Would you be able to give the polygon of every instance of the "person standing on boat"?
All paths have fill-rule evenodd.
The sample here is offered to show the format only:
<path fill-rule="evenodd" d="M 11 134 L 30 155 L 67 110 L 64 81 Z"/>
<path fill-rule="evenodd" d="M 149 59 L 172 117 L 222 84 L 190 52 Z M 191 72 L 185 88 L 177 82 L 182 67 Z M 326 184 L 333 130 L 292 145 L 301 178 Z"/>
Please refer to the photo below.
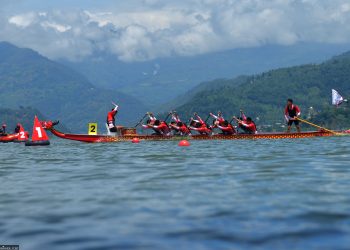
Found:
<path fill-rule="evenodd" d="M 115 125 L 115 117 L 118 112 L 118 105 L 114 104 L 115 107 L 109 112 L 108 111 L 107 118 L 107 122 L 108 128 L 110 132 L 117 132 L 117 129 Z"/>
<path fill-rule="evenodd" d="M 285 110 L 285 118 L 287 122 L 288 127 L 287 129 L 287 133 L 290 133 L 293 122 L 294 123 L 296 127 L 298 132 L 300 133 L 301 131 L 298 118 L 301 114 L 300 108 L 296 105 L 293 104 L 293 100 L 288 98 L 287 103 Z"/>

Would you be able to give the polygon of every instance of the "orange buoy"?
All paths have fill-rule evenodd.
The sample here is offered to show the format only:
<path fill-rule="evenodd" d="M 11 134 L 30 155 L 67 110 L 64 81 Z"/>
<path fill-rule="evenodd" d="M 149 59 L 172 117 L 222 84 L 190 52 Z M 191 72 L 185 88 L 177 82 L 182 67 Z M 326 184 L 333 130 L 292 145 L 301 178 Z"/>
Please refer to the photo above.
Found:
<path fill-rule="evenodd" d="M 139 143 L 140 141 L 140 139 L 138 138 L 133 138 L 132 141 L 132 143 Z"/>
<path fill-rule="evenodd" d="M 190 146 L 190 145 L 189 141 L 185 140 L 181 140 L 178 145 L 178 146 L 182 147 L 186 147 Z"/>

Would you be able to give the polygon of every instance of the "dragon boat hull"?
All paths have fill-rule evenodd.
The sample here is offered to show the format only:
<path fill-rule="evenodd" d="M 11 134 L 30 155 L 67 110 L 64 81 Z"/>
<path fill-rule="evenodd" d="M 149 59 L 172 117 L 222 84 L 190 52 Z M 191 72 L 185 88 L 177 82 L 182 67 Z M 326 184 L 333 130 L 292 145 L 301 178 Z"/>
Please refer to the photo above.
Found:
<path fill-rule="evenodd" d="M 150 135 L 141 135 L 136 133 L 132 134 L 127 134 L 114 136 L 108 135 L 97 135 L 79 134 L 75 134 L 63 133 L 53 128 L 48 129 L 56 136 L 63 139 L 71 140 L 89 143 L 106 143 L 119 142 L 132 141 L 133 138 L 138 138 L 139 140 L 150 141 L 166 141 L 187 139 L 190 140 L 247 140 L 270 139 L 295 139 L 304 138 L 327 137 L 334 136 L 334 134 L 326 131 L 303 132 L 299 133 L 270 133 L 248 134 L 244 134 L 224 135 L 220 134 L 212 135 L 201 135 L 181 136 L 171 135 L 173 136 Z"/>

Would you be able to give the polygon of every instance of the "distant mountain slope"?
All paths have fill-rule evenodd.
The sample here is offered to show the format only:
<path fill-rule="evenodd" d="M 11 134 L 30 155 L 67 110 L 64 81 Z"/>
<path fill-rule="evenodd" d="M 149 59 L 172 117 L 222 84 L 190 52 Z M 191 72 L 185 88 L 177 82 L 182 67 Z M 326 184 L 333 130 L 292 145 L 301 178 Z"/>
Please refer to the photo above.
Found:
<path fill-rule="evenodd" d="M 190 101 L 176 108 L 177 111 L 188 116 L 195 111 L 204 114 L 219 110 L 223 111 L 226 116 L 231 116 L 238 113 L 239 109 L 242 108 L 251 116 L 255 118 L 259 116 L 258 124 L 262 125 L 283 123 L 283 109 L 287 98 L 293 98 L 301 107 L 304 115 L 308 115 L 309 107 L 313 107 L 316 113 L 328 110 L 327 112 L 338 112 L 334 108 L 330 109 L 331 88 L 335 88 L 346 96 L 350 96 L 350 53 L 346 53 L 321 64 L 315 65 L 306 65 L 288 68 L 273 70 L 257 75 L 247 77 L 244 81 L 239 84 L 235 84 L 237 80 L 232 80 L 230 85 L 226 85 L 220 88 L 215 89 L 208 87 L 195 94 Z M 207 86 L 221 84 L 222 81 L 217 80 L 210 83 L 206 83 Z M 327 124 L 331 124 L 327 121 L 324 121 L 321 117 L 317 117 L 318 121 Z M 349 126 L 350 124 L 336 124 L 332 121 L 333 126 Z M 350 111 L 348 107 L 343 113 L 347 114 L 350 119 Z M 347 119 L 342 118 L 343 121 Z"/>
<path fill-rule="evenodd" d="M 27 131 L 31 133 L 32 133 L 32 131 L 34 116 L 37 115 L 40 120 L 44 120 L 48 119 L 39 110 L 29 107 L 21 107 L 17 109 L 1 108 L 0 109 L 0 120 L 1 124 L 0 125 L 5 124 L 7 125 L 7 131 L 8 133 L 12 133 L 17 123 L 21 123 L 25 129 Z M 58 126 L 59 129 L 66 131 L 67 129 L 61 122 Z"/>
<path fill-rule="evenodd" d="M 12 133 L 17 123 L 21 123 L 26 130 L 31 132 L 33 125 L 33 119 L 36 114 L 40 119 L 46 119 L 46 117 L 37 110 L 29 107 L 26 108 L 22 107 L 18 109 L 16 109 L 0 108 L 0 120 L 1 124 L 0 125 L 5 124 L 7 125 L 7 131 L 8 133 Z"/>
<path fill-rule="evenodd" d="M 118 117 L 121 123 L 132 123 L 138 119 L 146 110 L 145 105 L 134 98 L 116 91 L 108 90 L 97 88 L 93 85 L 84 77 L 68 67 L 52 61 L 29 49 L 22 49 L 5 42 L 0 42 L 0 98 L 2 107 L 13 108 L 20 106 L 31 106 L 41 111 L 49 118 L 56 119 L 60 119 L 73 131 L 85 131 L 88 122 L 97 121 L 104 125 L 106 113 L 111 107 L 110 101 L 115 101 L 119 103 L 121 107 Z"/>
<path fill-rule="evenodd" d="M 309 63 L 319 63 L 329 58 L 334 55 L 342 53 L 350 49 L 350 44 L 329 44 L 302 43 L 290 46 L 282 46 L 272 45 L 255 48 L 248 48 L 231 50 L 196 56 L 164 58 L 145 62 L 137 62 L 127 63 L 119 61 L 115 56 L 108 54 L 97 54 L 81 62 L 63 62 L 78 71 L 88 78 L 92 83 L 105 88 L 115 89 L 131 95 L 147 103 L 156 107 L 170 101 L 178 95 L 182 95 L 201 82 L 208 81 L 219 78 L 232 78 L 243 74 L 247 75 L 259 73 L 276 68 L 286 67 Z"/>

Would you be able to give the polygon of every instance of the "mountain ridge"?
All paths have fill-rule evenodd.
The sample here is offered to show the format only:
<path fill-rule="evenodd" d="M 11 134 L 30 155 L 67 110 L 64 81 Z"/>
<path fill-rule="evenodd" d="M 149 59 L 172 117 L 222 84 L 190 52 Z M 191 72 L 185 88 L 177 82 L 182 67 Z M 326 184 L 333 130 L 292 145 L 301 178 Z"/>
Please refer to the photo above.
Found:
<path fill-rule="evenodd" d="M 111 101 L 118 102 L 121 107 L 119 121 L 126 124 L 131 124 L 139 118 L 147 109 L 144 104 L 132 97 L 118 91 L 106 90 L 96 87 L 88 81 L 85 77 L 64 65 L 47 59 L 31 49 L 19 48 L 6 42 L 0 42 L 0 98 L 2 103 L 2 107 L 11 108 L 18 108 L 18 106 L 30 106 L 39 110 L 46 116 L 51 119 L 60 119 L 73 131 L 83 131 L 87 130 L 87 122 L 97 121 L 102 124 L 105 123 L 105 118 L 106 114 L 112 106 Z"/>
<path fill-rule="evenodd" d="M 205 88 L 201 91 L 196 93 L 191 100 L 175 108 L 181 114 L 188 117 L 194 112 L 202 113 L 203 114 L 219 110 L 224 111 L 224 115 L 237 115 L 241 108 L 257 120 L 260 125 L 268 125 L 273 127 L 277 124 L 284 124 L 283 111 L 287 98 L 293 98 L 297 104 L 301 106 L 304 116 L 310 112 L 310 107 L 313 107 L 316 116 L 326 110 L 329 112 L 336 112 L 336 109 L 329 109 L 331 92 L 332 88 L 339 90 L 344 96 L 350 96 L 350 53 L 346 52 L 338 56 L 333 57 L 320 64 L 310 64 L 284 68 L 272 70 L 259 74 L 248 76 L 238 85 L 232 84 L 238 79 L 231 79 L 231 85 L 226 85 L 221 89 L 215 89 Z M 220 80 L 211 81 L 206 85 L 214 85 L 221 84 Z M 340 126 L 346 126 L 346 124 L 336 124 L 332 123 L 333 128 L 340 128 Z M 318 121 L 324 124 L 331 124 L 323 120 L 317 116 Z"/>

